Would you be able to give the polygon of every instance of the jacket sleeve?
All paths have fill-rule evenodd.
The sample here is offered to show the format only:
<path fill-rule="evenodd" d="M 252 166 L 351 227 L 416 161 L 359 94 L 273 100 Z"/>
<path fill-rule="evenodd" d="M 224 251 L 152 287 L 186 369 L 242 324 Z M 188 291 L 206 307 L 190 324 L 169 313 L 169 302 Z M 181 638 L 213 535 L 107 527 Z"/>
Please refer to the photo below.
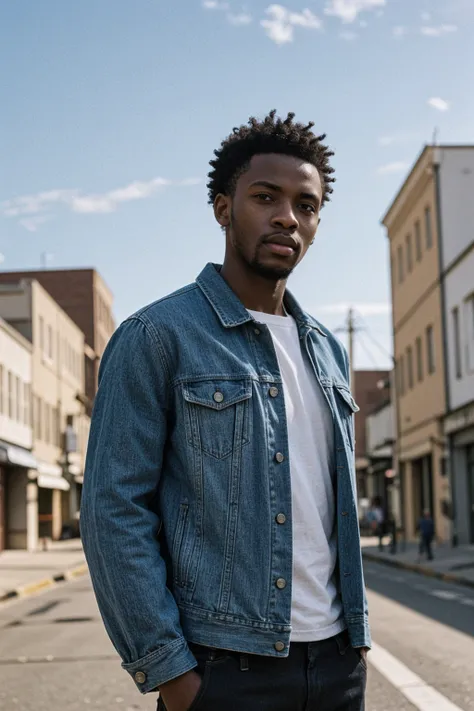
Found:
<path fill-rule="evenodd" d="M 165 354 L 158 333 L 141 315 L 124 322 L 112 337 L 102 361 L 99 376 L 99 385 L 92 418 L 81 506 L 81 535 L 96 597 L 109 637 L 123 661 L 123 668 L 130 673 L 141 692 L 146 693 L 196 667 L 196 661 L 188 647 L 180 625 L 178 608 L 166 582 L 166 570 L 158 539 L 160 519 L 153 506 L 161 473 L 163 453 L 167 435 L 167 414 L 168 380 Z"/>

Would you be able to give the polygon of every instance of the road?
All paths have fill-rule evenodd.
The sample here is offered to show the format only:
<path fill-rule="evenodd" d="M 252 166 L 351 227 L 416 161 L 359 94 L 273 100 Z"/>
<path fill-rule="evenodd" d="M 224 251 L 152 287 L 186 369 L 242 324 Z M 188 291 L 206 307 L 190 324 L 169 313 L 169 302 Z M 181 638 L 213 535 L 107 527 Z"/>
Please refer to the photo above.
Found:
<path fill-rule="evenodd" d="M 415 573 L 404 572 L 373 563 L 365 564 L 372 630 L 375 646 L 369 666 L 367 711 L 474 711 L 474 590 L 425 578 Z M 142 697 L 120 665 L 104 631 L 87 577 L 29 599 L 0 606 L 0 711 L 75 711 L 93 709 L 108 711 L 155 710 L 156 695 Z"/>

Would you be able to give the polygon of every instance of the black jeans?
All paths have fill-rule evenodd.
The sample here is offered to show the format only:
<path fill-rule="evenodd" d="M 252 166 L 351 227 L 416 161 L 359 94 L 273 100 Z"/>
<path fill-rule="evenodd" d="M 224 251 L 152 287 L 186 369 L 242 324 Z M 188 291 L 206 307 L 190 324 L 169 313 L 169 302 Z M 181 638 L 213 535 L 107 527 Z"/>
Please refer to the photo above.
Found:
<path fill-rule="evenodd" d="M 426 550 L 428 560 L 433 560 L 432 545 L 432 540 L 433 540 L 431 536 L 421 536 L 420 541 L 419 552 L 420 558 Z"/>
<path fill-rule="evenodd" d="M 197 672 L 203 677 L 203 684 L 189 711 L 363 711 L 367 672 L 367 667 L 359 651 L 351 647 L 347 631 L 328 640 L 312 643 L 291 643 L 289 658 L 277 658 L 243 654 L 207 648 L 190 643 L 190 647 L 198 662 Z M 165 711 L 165 704 L 158 699 L 158 711 Z"/>

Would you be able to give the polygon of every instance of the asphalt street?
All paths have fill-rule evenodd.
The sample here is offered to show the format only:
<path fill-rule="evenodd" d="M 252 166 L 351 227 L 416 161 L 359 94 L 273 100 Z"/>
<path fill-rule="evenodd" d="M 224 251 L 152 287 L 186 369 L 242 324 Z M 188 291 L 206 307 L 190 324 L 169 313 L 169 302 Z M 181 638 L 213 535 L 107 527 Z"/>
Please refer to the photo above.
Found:
<path fill-rule="evenodd" d="M 375 644 L 369 665 L 367 711 L 474 711 L 474 590 L 436 581 L 416 574 L 392 569 L 379 564 L 366 564 L 366 574 L 372 631 Z M 88 578 L 83 578 L 26 600 L 0 605 L 0 711 L 74 711 L 96 709 L 107 711 L 155 710 L 156 695 L 141 696 L 126 673 L 121 670 L 119 661 L 103 629 Z"/>

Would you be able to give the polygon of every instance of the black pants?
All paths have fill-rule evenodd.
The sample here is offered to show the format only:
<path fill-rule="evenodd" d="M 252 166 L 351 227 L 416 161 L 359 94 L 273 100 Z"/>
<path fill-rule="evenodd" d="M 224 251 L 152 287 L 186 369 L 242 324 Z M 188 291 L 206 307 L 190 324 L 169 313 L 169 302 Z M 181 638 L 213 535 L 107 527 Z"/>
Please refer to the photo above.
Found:
<path fill-rule="evenodd" d="M 426 550 L 428 560 L 433 560 L 432 545 L 432 536 L 421 536 L 420 541 L 419 552 L 420 558 Z"/>
<path fill-rule="evenodd" d="M 347 631 L 326 641 L 311 643 L 291 643 L 289 658 L 275 658 L 229 652 L 202 647 L 191 643 L 190 647 L 198 662 L 197 672 L 203 677 L 203 684 L 189 711 L 364 711 L 364 703 L 367 669 L 359 651 L 351 647 Z M 164 703 L 158 700 L 158 711 L 165 711 Z"/>

